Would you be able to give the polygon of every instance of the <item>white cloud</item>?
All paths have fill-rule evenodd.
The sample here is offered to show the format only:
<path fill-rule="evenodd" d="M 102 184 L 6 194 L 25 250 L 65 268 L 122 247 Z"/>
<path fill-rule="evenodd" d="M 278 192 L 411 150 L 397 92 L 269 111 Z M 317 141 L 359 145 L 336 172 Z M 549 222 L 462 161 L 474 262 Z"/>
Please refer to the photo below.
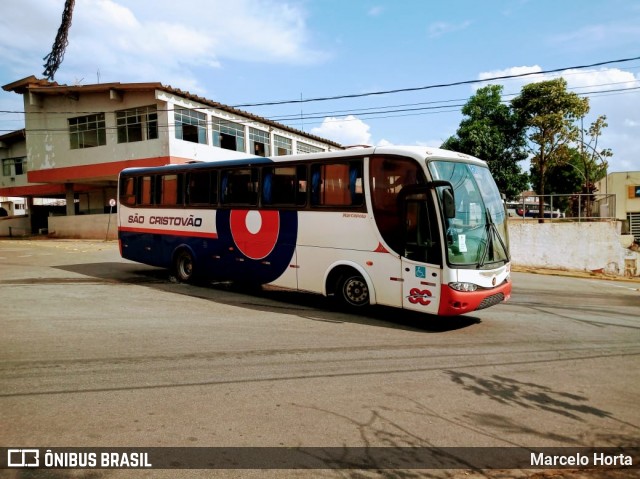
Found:
<path fill-rule="evenodd" d="M 85 82 L 95 83 L 95 74 L 100 69 L 101 81 L 160 81 L 186 88 L 195 85 L 193 72 L 197 67 L 218 68 L 227 60 L 287 64 L 306 64 L 325 61 L 327 54 L 311 47 L 305 12 L 300 5 L 276 0 L 185 0 L 181 2 L 170 0 L 78 0 L 75 5 L 63 66 L 55 77 L 58 82 L 69 83 L 86 76 Z M 41 75 L 43 57 L 50 49 L 62 17 L 63 2 L 59 0 L 25 0 L 21 2 L 9 2 L 0 20 L 0 53 L 6 65 L 4 75 L 13 75 L 8 81 L 32 74 Z"/>
<path fill-rule="evenodd" d="M 631 45 L 635 45 L 640 34 L 640 27 L 637 23 L 637 19 L 629 19 L 621 21 L 601 24 L 595 24 L 584 26 L 579 29 L 575 30 L 566 29 L 563 33 L 549 36 L 546 42 L 555 48 L 562 48 L 571 51 L 586 51 L 596 48 L 612 48 L 627 44 Z"/>
<path fill-rule="evenodd" d="M 353 115 L 349 115 L 343 118 L 329 117 L 324 119 L 320 127 L 312 128 L 311 133 L 318 136 L 333 140 L 346 146 L 351 145 L 370 145 L 371 141 L 370 126 Z"/>
<path fill-rule="evenodd" d="M 550 78 L 538 73 L 543 69 L 538 65 L 532 66 L 520 66 L 512 67 L 501 70 L 497 70 L 482 72 L 478 75 L 478 80 L 487 80 L 486 84 L 474 84 L 472 89 L 476 90 L 488 84 L 505 84 L 505 93 L 514 92 L 518 92 L 523 85 L 546 80 Z M 488 80 L 494 78 L 510 76 L 515 76 L 518 75 L 527 75 L 511 79 L 497 80 Z"/>
<path fill-rule="evenodd" d="M 384 10 L 384 7 L 380 6 L 374 6 L 369 9 L 368 14 L 370 16 L 377 16 L 381 15 Z"/>
<path fill-rule="evenodd" d="M 463 30 L 467 28 L 471 25 L 471 21 L 464 21 L 464 22 L 456 24 L 445 22 L 435 22 L 430 25 L 428 30 L 430 38 L 435 38 L 451 33 Z"/>

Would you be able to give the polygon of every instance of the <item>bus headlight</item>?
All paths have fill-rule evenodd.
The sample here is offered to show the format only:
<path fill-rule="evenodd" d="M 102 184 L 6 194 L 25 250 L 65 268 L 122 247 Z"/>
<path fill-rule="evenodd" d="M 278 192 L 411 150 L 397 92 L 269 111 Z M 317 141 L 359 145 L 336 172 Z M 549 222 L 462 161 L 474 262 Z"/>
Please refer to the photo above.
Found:
<path fill-rule="evenodd" d="M 472 292 L 477 290 L 479 288 L 476 284 L 464 282 L 451 282 L 448 286 L 457 291 L 468 292 Z"/>

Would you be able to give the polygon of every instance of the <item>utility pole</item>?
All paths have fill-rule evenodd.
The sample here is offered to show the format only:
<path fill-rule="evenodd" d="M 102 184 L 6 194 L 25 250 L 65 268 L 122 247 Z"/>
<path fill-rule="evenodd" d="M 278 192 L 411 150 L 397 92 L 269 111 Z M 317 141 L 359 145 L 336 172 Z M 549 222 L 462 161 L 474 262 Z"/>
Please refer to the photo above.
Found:
<path fill-rule="evenodd" d="M 63 60 L 66 47 L 68 46 L 68 32 L 71 25 L 72 16 L 75 0 L 66 0 L 62 18 L 62 22 L 60 27 L 58 30 L 51 52 L 42 59 L 46 61 L 44 65 L 45 69 L 43 73 L 48 80 L 53 80 L 55 74 Z"/>

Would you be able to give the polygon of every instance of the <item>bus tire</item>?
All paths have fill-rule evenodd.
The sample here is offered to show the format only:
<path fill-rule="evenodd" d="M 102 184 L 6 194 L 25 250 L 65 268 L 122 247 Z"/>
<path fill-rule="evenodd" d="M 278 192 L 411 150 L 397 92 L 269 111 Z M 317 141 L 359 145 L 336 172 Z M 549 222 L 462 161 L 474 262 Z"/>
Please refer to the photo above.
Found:
<path fill-rule="evenodd" d="M 343 304 L 352 309 L 357 309 L 365 307 L 370 304 L 370 295 L 369 288 L 365 279 L 358 273 L 353 271 L 341 276 L 338 282 L 336 293 L 337 299 Z"/>
<path fill-rule="evenodd" d="M 187 249 L 182 248 L 177 252 L 174 258 L 174 273 L 178 281 L 183 282 L 194 282 L 196 277 L 195 272 L 195 262 L 192 253 Z"/>

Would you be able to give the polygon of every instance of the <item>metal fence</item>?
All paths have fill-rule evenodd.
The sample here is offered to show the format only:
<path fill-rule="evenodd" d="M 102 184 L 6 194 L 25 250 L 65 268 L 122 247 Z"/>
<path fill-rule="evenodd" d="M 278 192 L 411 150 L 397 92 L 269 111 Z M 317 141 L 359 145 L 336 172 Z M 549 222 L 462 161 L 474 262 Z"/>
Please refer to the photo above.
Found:
<path fill-rule="evenodd" d="M 597 221 L 614 220 L 616 211 L 616 194 L 554 194 L 550 195 L 527 196 L 515 201 L 506 202 L 508 215 L 511 220 L 535 220 L 540 219 L 540 198 L 542 198 L 544 206 L 543 216 L 545 220 L 560 221 Z"/>

